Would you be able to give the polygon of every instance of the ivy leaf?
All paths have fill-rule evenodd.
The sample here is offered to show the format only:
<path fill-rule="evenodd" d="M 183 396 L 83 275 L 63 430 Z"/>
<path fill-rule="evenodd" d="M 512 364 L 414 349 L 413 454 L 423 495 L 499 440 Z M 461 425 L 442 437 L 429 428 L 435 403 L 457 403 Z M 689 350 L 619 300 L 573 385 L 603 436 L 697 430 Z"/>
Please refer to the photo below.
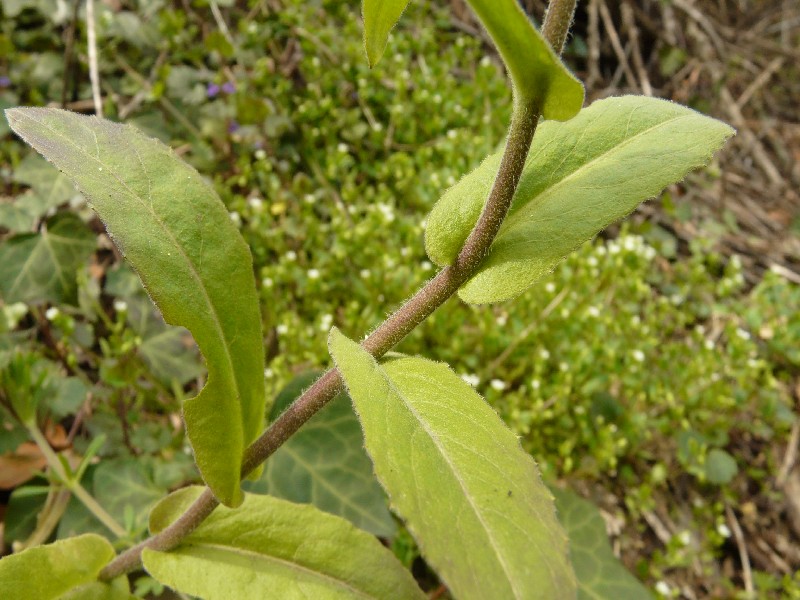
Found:
<path fill-rule="evenodd" d="M 552 487 L 560 522 L 564 525 L 569 538 L 571 558 L 578 582 L 578 600 L 603 600 L 611 598 L 618 600 L 644 600 L 652 598 L 650 592 L 629 572 L 615 556 L 608 541 L 605 524 L 598 510 L 594 505 L 571 492 Z"/>
<path fill-rule="evenodd" d="M 33 303 L 45 302 L 74 304 L 77 299 L 77 270 L 85 264 L 95 247 L 95 236 L 76 214 L 64 213 L 52 217 L 40 233 L 15 235 L 0 245 L 0 294 L 6 303 L 20 302 Z"/>
<path fill-rule="evenodd" d="M 410 0 L 363 0 L 362 10 L 364 22 L 364 42 L 369 66 L 374 67 L 380 59 L 384 52 L 389 33 L 398 21 Z"/>
<path fill-rule="evenodd" d="M 515 297 L 553 269 L 564 257 L 609 225 L 633 211 L 639 203 L 658 194 L 665 186 L 681 180 L 691 170 L 706 165 L 714 154 L 735 131 L 727 125 L 669 101 L 637 96 L 625 96 L 597 101 L 567 123 L 545 122 L 539 126 L 509 213 L 477 274 L 460 289 L 459 296 L 468 303 L 477 304 L 497 302 Z M 452 262 L 478 219 L 499 166 L 500 155 L 491 155 L 480 166 L 447 191 L 435 206 L 427 220 L 426 249 L 431 259 L 441 266 Z"/>
<path fill-rule="evenodd" d="M 130 458 L 105 459 L 97 467 L 93 476 L 93 491 L 96 499 L 118 523 L 126 523 L 129 511 L 133 518 L 132 527 L 136 530 L 145 528 L 150 510 L 163 497 L 167 490 L 154 483 L 152 469 L 148 468 L 142 460 Z"/>
<path fill-rule="evenodd" d="M 583 105 L 584 95 L 583 85 L 564 65 L 548 43 L 533 25 L 517 0 L 467 0 L 492 39 L 508 69 L 516 93 L 523 102 L 539 106 L 545 119 L 569 120 L 578 113 Z"/>
<path fill-rule="evenodd" d="M 34 547 L 17 554 L 13 554 L 0 560 L 0 588 L 8 598 L 24 598 L 28 600 L 47 600 L 60 598 L 69 592 L 95 581 L 102 568 L 114 558 L 115 552 L 109 541 L 102 537 L 94 534 L 87 534 L 46 545 Z"/>
<path fill-rule="evenodd" d="M 247 491 L 268 494 L 294 502 L 312 504 L 321 510 L 346 518 L 358 527 L 378 536 L 389 538 L 395 534 L 395 524 L 388 510 L 384 493 L 373 474 L 372 464 L 364 449 L 363 435 L 349 397 L 342 393 L 313 417 L 269 458 L 260 480 L 244 484 Z M 281 411 L 319 376 L 320 372 L 308 372 L 294 378 L 280 394 L 273 407 L 272 419 L 277 418 Z"/>
<path fill-rule="evenodd" d="M 189 328 L 206 360 L 209 372 L 208 382 L 199 395 L 185 402 L 183 408 L 187 431 L 201 475 L 222 503 L 233 506 L 242 500 L 239 477 L 244 448 L 258 435 L 263 423 L 264 400 L 262 328 L 249 249 L 214 191 L 195 170 L 180 160 L 168 147 L 133 128 L 56 109 L 20 108 L 5 111 L 12 129 L 74 181 L 107 226 L 109 234 L 139 275 L 167 322 Z"/>
<path fill-rule="evenodd" d="M 567 554 L 567 539 L 555 516 L 552 495 L 542 483 L 534 461 L 520 446 L 517 437 L 507 428 L 486 402 L 446 365 L 419 358 L 395 358 L 379 366 L 368 352 L 333 328 L 329 338 L 329 348 L 347 386 L 364 430 L 366 448 L 373 460 L 377 476 L 389 494 L 393 509 L 405 519 L 424 556 L 458 598 L 568 598 L 574 596 L 576 585 Z"/>
<path fill-rule="evenodd" d="M 41 217 L 49 210 L 67 202 L 78 194 L 73 184 L 68 177 L 63 174 L 38 155 L 31 153 L 23 159 L 14 171 L 13 176 L 14 181 L 30 187 L 30 193 L 18 198 L 17 203 L 22 203 L 24 208 L 36 218 Z"/>
<path fill-rule="evenodd" d="M 346 520 L 321 511 L 310 505 L 299 505 L 268 496 L 246 494 L 242 508 L 236 510 L 220 507 L 174 549 L 168 552 L 145 550 L 142 556 L 145 569 L 159 582 L 183 593 L 200 596 L 208 600 L 228 600 L 232 598 L 311 598 L 323 600 L 334 598 L 424 598 L 412 576 L 375 537 L 355 527 Z M 150 518 L 151 532 L 157 533 L 179 516 L 202 492 L 202 488 L 192 486 L 171 494 L 154 508 Z"/>

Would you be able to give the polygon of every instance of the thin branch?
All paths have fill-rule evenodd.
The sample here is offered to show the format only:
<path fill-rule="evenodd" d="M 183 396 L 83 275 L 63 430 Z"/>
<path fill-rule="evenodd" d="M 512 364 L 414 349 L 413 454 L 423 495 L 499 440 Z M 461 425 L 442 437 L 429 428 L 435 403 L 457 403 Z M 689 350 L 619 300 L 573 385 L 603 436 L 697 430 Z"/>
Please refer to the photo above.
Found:
<path fill-rule="evenodd" d="M 86 0 L 87 38 L 90 78 L 95 109 L 95 113 L 98 117 L 103 118 L 103 113 L 102 100 L 100 92 L 100 86 L 97 56 L 97 48 L 95 22 L 94 4 L 94 0 Z"/>
<path fill-rule="evenodd" d="M 364 340 L 361 346 L 377 358 L 389 351 L 449 298 L 473 275 L 488 251 L 507 213 L 517 187 L 540 116 L 539 107 L 525 104 L 516 100 L 506 145 L 499 170 L 481 216 L 454 263 L 442 270 Z M 328 371 L 298 398 L 245 452 L 242 470 L 243 478 L 264 461 L 319 410 L 343 389 L 341 377 L 336 368 Z M 170 550 L 212 513 L 219 503 L 208 488 L 180 518 L 162 531 L 120 555 L 102 570 L 100 579 L 109 580 L 137 568 L 141 563 L 142 549 Z M 577 0 L 552 0 L 544 22 L 545 38 L 559 52 Z"/>

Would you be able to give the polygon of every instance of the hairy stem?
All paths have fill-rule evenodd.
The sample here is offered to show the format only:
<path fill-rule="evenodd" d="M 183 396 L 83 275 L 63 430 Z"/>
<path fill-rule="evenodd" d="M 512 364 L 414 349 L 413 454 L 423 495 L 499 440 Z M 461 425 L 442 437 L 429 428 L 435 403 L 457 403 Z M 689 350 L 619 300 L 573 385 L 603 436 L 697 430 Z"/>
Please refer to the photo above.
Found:
<path fill-rule="evenodd" d="M 545 16 L 542 28 L 542 33 L 558 55 L 561 53 L 573 18 L 577 2 L 577 0 L 567 0 L 565 1 L 552 1 L 548 6 Z"/>
<path fill-rule="evenodd" d="M 481 216 L 453 264 L 443 269 L 364 340 L 361 346 L 378 359 L 395 346 L 456 292 L 474 273 L 487 253 L 511 205 L 540 116 L 540 107 L 516 97 L 506 145 L 499 170 Z M 325 373 L 276 419 L 260 437 L 246 450 L 242 470 L 242 478 L 263 462 L 318 411 L 344 388 L 338 370 L 332 369 Z M 208 487 L 180 518 L 162 531 L 120 555 L 101 572 L 100 579 L 108 580 L 135 569 L 141 564 L 141 553 L 144 548 L 164 551 L 174 547 L 208 517 L 218 504 Z M 551 0 L 545 19 L 543 33 L 548 42 L 560 53 L 577 0 Z"/>

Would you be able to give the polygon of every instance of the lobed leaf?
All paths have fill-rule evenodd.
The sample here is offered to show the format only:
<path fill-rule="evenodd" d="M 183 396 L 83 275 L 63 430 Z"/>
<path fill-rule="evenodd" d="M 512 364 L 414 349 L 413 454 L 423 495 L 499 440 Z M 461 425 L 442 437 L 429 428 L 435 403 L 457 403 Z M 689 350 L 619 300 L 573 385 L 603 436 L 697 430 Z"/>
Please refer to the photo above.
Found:
<path fill-rule="evenodd" d="M 410 0 L 363 0 L 362 9 L 364 24 L 364 43 L 369 65 L 373 67 L 380 59 L 384 52 L 389 33 L 398 21 Z"/>
<path fill-rule="evenodd" d="M 0 244 L 0 294 L 6 303 L 21 302 L 34 303 L 45 302 L 74 304 L 77 299 L 77 270 L 83 267 L 95 248 L 96 241 L 93 233 L 74 213 L 62 213 L 50 218 L 40 233 L 19 234 Z"/>
<path fill-rule="evenodd" d="M 534 461 L 520 446 L 517 437 L 507 428 L 484 400 L 446 365 L 419 358 L 397 358 L 380 365 L 365 350 L 333 328 L 328 346 L 347 386 L 364 430 L 366 448 L 373 460 L 377 476 L 389 494 L 393 509 L 405 520 L 427 561 L 433 566 L 457 598 L 515 598 L 522 599 L 574 597 L 576 584 L 567 555 L 567 539 L 555 516 L 552 495 L 542 483 Z"/>
<path fill-rule="evenodd" d="M 578 113 L 583 105 L 584 95 L 583 85 L 564 65 L 548 43 L 533 25 L 517 0 L 467 0 L 492 39 L 509 71 L 516 92 L 524 103 L 539 107 L 545 119 L 569 120 Z"/>
<path fill-rule="evenodd" d="M 578 600 L 602 600 L 612 598 L 616 600 L 647 600 L 652 598 L 650 592 L 629 572 L 615 556 L 609 543 L 603 518 L 595 506 L 571 492 L 552 488 L 560 521 L 564 526 L 569 537 L 572 562 L 578 582 Z"/>
<path fill-rule="evenodd" d="M 146 570 L 161 583 L 186 594 L 197 595 L 209 600 L 239 598 L 272 598 L 284 600 L 313 598 L 323 600 L 338 598 L 424 598 L 412 576 L 376 538 L 343 519 L 321 511 L 309 505 L 299 505 L 271 497 L 246 494 L 242 508 L 234 510 L 220 507 L 176 548 L 166 553 L 144 549 L 143 562 Z M 175 492 L 155 507 L 151 515 L 151 531 L 159 532 L 181 514 L 202 491 L 198 486 Z"/>
<path fill-rule="evenodd" d="M 107 227 L 109 234 L 139 275 L 167 322 L 189 328 L 209 366 L 208 382 L 197 396 L 186 401 L 183 407 L 187 431 L 201 475 L 222 503 L 235 506 L 242 500 L 239 477 L 244 448 L 257 436 L 263 425 L 264 393 L 261 321 L 249 249 L 213 189 L 192 168 L 181 161 L 168 147 L 131 127 L 55 109 L 19 108 L 5 111 L 12 129 L 76 183 Z"/>
<path fill-rule="evenodd" d="M 270 495 L 297 503 L 309 503 L 326 512 L 346 518 L 358 527 L 378 536 L 392 538 L 395 532 L 395 523 L 388 510 L 385 496 L 373 473 L 372 464 L 364 449 L 363 434 L 349 398 L 344 394 L 340 394 L 315 415 L 274 453 L 266 463 L 263 473 L 257 481 L 245 483 L 245 491 Z M 313 371 L 296 376 L 279 394 L 272 411 L 273 420 L 297 397 L 318 378 L 321 373 Z"/>
<path fill-rule="evenodd" d="M 28 600 L 47 600 L 59 598 L 88 584 L 95 581 L 102 568 L 114 558 L 115 552 L 109 541 L 102 537 L 94 534 L 87 534 L 28 549 L 18 554 L 12 554 L 0 560 L 0 589 L 7 598 L 24 598 Z"/>
<path fill-rule="evenodd" d="M 629 214 L 641 202 L 656 195 L 667 185 L 681 180 L 691 170 L 706 165 L 712 156 L 734 132 L 728 125 L 669 101 L 637 96 L 626 96 L 596 101 L 568 123 L 544 122 L 539 126 L 509 213 L 477 274 L 458 291 L 465 302 L 476 304 L 496 302 L 515 297 L 553 269 L 563 258 L 613 222 Z M 434 207 L 427 221 L 426 248 L 431 259 L 439 265 L 451 264 L 479 216 L 497 172 L 501 156 L 492 154 L 480 166 L 447 191 Z"/>

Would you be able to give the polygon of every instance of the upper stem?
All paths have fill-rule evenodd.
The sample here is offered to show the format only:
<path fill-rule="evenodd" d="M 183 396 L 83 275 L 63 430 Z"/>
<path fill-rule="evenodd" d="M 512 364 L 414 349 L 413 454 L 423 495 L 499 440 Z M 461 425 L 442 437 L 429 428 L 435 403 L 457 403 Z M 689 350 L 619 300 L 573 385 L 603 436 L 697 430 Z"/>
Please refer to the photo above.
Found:
<path fill-rule="evenodd" d="M 445 267 L 364 340 L 362 347 L 377 358 L 388 352 L 457 291 L 475 272 L 488 251 L 511 205 L 541 113 L 539 106 L 516 96 L 507 141 L 496 178 L 481 215 L 453 264 Z M 324 374 L 278 417 L 259 438 L 246 449 L 242 467 L 243 478 L 264 461 L 319 410 L 344 388 L 341 376 L 335 368 Z M 163 551 L 173 548 L 207 518 L 219 503 L 208 488 L 175 522 L 162 531 L 120 555 L 102 570 L 100 579 L 109 580 L 134 569 L 141 563 L 141 552 L 145 548 Z M 543 36 L 560 53 L 577 0 L 551 0 L 544 22 Z"/>

